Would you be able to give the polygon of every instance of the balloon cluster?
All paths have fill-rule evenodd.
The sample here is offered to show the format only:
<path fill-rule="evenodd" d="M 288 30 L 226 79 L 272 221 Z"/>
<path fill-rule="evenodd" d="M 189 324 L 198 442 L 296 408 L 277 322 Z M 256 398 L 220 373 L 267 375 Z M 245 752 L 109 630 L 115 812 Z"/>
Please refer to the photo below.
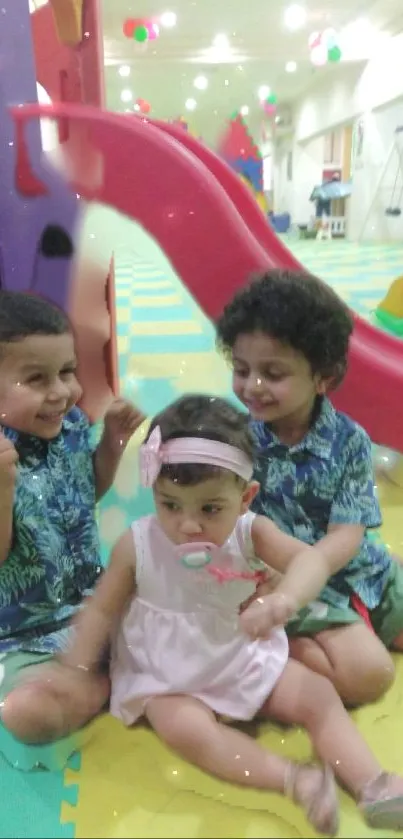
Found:
<path fill-rule="evenodd" d="M 135 103 L 135 110 L 144 115 L 145 115 L 149 114 L 151 110 L 151 105 L 148 101 L 141 98 L 138 98 Z"/>
<path fill-rule="evenodd" d="M 267 116 L 274 116 L 276 112 L 277 108 L 277 96 L 274 94 L 270 94 L 262 103 L 262 105 L 264 112 Z"/>
<path fill-rule="evenodd" d="M 338 42 L 336 30 L 328 28 L 321 33 L 318 32 L 312 33 L 309 39 L 310 56 L 312 64 L 318 67 L 326 65 L 328 63 L 337 63 L 341 61 L 342 55 L 342 51 Z"/>
<path fill-rule="evenodd" d="M 156 40 L 159 35 L 159 27 L 155 20 L 147 18 L 129 18 L 124 21 L 123 28 L 123 34 L 128 38 L 134 40 L 138 45 L 147 44 L 148 41 Z"/>

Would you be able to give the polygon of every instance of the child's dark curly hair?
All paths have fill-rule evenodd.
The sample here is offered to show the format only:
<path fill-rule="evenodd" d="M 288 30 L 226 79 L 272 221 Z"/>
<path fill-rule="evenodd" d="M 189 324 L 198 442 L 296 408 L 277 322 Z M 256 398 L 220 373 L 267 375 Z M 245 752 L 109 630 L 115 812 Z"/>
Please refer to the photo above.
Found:
<path fill-rule="evenodd" d="M 242 451 L 253 463 L 254 457 L 254 442 L 248 424 L 248 417 L 229 402 L 217 396 L 201 395 L 196 394 L 183 396 L 171 404 L 153 419 L 148 432 L 147 439 L 155 427 L 159 426 L 161 432 L 162 442 L 182 437 L 200 437 L 228 444 Z M 205 464 L 189 464 L 163 465 L 159 476 L 174 481 L 182 486 L 191 486 L 222 474 L 224 470 L 216 466 Z M 234 480 L 243 480 L 234 474 Z"/>
<path fill-rule="evenodd" d="M 332 289 L 316 277 L 304 271 L 294 272 L 273 269 L 254 278 L 248 286 L 237 293 L 233 299 L 225 308 L 217 324 L 217 346 L 226 356 L 230 354 L 238 337 L 242 334 L 250 334 L 258 331 L 289 345 L 304 355 L 310 364 L 313 373 L 332 380 L 333 388 L 340 384 L 346 372 L 349 341 L 353 328 L 353 319 L 348 308 Z"/>
<path fill-rule="evenodd" d="M 0 290 L 0 359 L 6 352 L 8 344 L 17 342 L 33 335 L 40 335 L 49 336 L 66 334 L 71 331 L 71 325 L 66 315 L 58 307 L 41 297 L 27 293 L 4 290 Z"/>

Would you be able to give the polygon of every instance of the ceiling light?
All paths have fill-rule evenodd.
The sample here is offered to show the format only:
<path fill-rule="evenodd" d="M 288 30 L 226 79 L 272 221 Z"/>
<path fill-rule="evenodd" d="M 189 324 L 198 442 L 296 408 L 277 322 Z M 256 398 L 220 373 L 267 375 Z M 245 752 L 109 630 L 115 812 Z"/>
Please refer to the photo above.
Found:
<path fill-rule="evenodd" d="M 296 31 L 301 28 L 306 24 L 307 18 L 307 13 L 305 7 L 296 3 L 291 5 L 285 10 L 284 15 L 284 26 L 291 31 Z"/>
<path fill-rule="evenodd" d="M 227 88 L 229 85 L 229 80 L 227 79 L 224 80 L 224 84 Z"/>
<path fill-rule="evenodd" d="M 193 83 L 195 87 L 199 90 L 206 90 L 208 86 L 208 78 L 202 75 L 200 75 L 195 78 Z"/>
<path fill-rule="evenodd" d="M 196 100 L 192 98 L 188 98 L 185 103 L 185 107 L 187 110 L 192 111 L 196 109 L 197 105 L 197 104 Z"/>
<path fill-rule="evenodd" d="M 119 69 L 119 75 L 124 78 L 130 76 L 131 70 L 130 66 L 126 65 L 122 65 Z"/>
<path fill-rule="evenodd" d="M 121 93 L 121 97 L 120 97 L 122 102 L 130 102 L 133 98 L 133 94 L 131 90 L 129 89 L 123 89 Z"/>
<path fill-rule="evenodd" d="M 240 114 L 243 116 L 248 116 L 249 112 L 249 106 L 245 105 L 240 108 Z"/>
<path fill-rule="evenodd" d="M 164 12 L 159 19 L 161 25 L 165 28 L 172 28 L 176 25 L 177 21 L 177 16 L 175 12 L 169 11 Z"/>
<path fill-rule="evenodd" d="M 270 94 L 270 87 L 267 85 L 263 85 L 259 88 L 258 93 L 258 97 L 260 101 L 264 101 Z"/>
<path fill-rule="evenodd" d="M 294 61 L 288 61 L 286 64 L 285 69 L 287 73 L 292 73 L 296 72 L 297 68 L 297 63 Z"/>
<path fill-rule="evenodd" d="M 223 52 L 227 52 L 230 50 L 230 46 L 228 38 L 225 34 L 217 34 L 213 40 L 213 47 L 218 51 Z"/>

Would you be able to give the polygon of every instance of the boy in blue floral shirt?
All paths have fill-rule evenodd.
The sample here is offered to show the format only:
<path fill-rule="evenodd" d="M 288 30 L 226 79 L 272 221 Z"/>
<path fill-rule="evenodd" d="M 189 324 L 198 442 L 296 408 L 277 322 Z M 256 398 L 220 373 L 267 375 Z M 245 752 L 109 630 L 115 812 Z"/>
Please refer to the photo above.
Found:
<path fill-rule="evenodd" d="M 66 643 L 69 621 L 93 587 L 101 571 L 99 540 L 95 515 L 96 503 L 111 486 L 125 446 L 143 418 L 125 400 L 115 400 L 106 413 L 103 434 L 96 449 L 91 443 L 89 421 L 76 405 L 82 392 L 76 377 L 76 361 L 73 336 L 67 317 L 54 306 L 32 295 L 0 291 L 0 691 L 1 717 L 4 724 L 22 740 L 38 739 L 37 732 L 42 730 L 45 741 L 52 725 L 46 691 L 32 680 L 18 684 L 21 673 L 27 673 L 31 665 L 41 664 L 54 656 Z M 84 722 L 99 711 L 108 697 L 108 679 L 102 674 L 94 674 L 80 696 L 74 697 L 78 717 Z M 40 672 L 34 667 L 29 673 Z"/>
<path fill-rule="evenodd" d="M 218 325 L 218 345 L 232 361 L 234 391 L 250 413 L 259 451 L 255 475 L 261 486 L 254 506 L 257 513 L 267 515 L 286 532 L 309 544 L 321 543 L 323 562 L 306 569 L 305 580 L 311 575 L 317 586 L 317 602 L 300 612 L 288 627 L 291 655 L 332 680 L 345 702 L 354 705 L 381 697 L 394 678 L 394 666 L 387 649 L 403 650 L 403 567 L 370 532 L 381 524 L 381 514 L 373 482 L 371 443 L 365 431 L 347 416 L 334 410 L 326 394 L 341 383 L 346 369 L 349 340 L 354 323 L 346 306 L 330 288 L 311 275 L 272 270 L 238 293 L 225 309 Z"/>

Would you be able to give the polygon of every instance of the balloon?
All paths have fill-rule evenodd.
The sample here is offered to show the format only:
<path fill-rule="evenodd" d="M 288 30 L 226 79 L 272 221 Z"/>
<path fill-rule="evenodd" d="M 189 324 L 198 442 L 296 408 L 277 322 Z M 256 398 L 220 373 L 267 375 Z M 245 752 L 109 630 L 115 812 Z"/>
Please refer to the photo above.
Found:
<path fill-rule="evenodd" d="M 143 24 L 137 26 L 134 31 L 134 40 L 138 43 L 144 43 L 148 40 L 149 36 L 147 27 Z"/>
<path fill-rule="evenodd" d="M 265 114 L 269 116 L 273 116 L 276 112 L 276 105 L 266 102 L 263 107 Z"/>
<path fill-rule="evenodd" d="M 327 63 L 328 57 L 328 53 L 326 49 L 323 45 L 318 45 L 313 48 L 311 52 L 311 61 L 313 65 L 318 67 L 323 66 Z"/>
<path fill-rule="evenodd" d="M 403 488 L 403 456 L 396 451 L 385 447 L 378 447 L 374 456 L 374 465 L 376 473 L 381 477 L 385 478 L 396 486 Z"/>
<path fill-rule="evenodd" d="M 321 37 L 322 39 L 321 33 L 317 32 L 313 32 L 309 37 L 308 41 L 309 47 L 311 50 L 320 45 L 321 43 Z"/>
<path fill-rule="evenodd" d="M 154 40 L 158 38 L 159 34 L 159 28 L 158 24 L 152 21 L 146 21 L 145 26 L 147 30 L 148 34 L 148 39 L 150 40 Z"/>
<path fill-rule="evenodd" d="M 129 18 L 124 21 L 123 26 L 123 34 L 128 38 L 133 38 L 135 29 L 136 29 L 137 22 L 135 19 Z"/>
<path fill-rule="evenodd" d="M 148 114 L 151 110 L 151 104 L 147 101 L 142 98 L 138 98 L 135 103 L 138 111 L 143 114 Z"/>
<path fill-rule="evenodd" d="M 267 105 L 275 106 L 277 103 L 277 98 L 275 94 L 270 94 L 265 101 Z"/>
<path fill-rule="evenodd" d="M 332 28 L 328 28 L 323 31 L 321 36 L 320 43 L 327 47 L 329 49 L 336 45 L 336 31 Z"/>
<path fill-rule="evenodd" d="M 328 50 L 328 58 L 329 62 L 333 63 L 337 63 L 340 62 L 342 55 L 341 49 L 336 45 L 335 45 Z"/>

